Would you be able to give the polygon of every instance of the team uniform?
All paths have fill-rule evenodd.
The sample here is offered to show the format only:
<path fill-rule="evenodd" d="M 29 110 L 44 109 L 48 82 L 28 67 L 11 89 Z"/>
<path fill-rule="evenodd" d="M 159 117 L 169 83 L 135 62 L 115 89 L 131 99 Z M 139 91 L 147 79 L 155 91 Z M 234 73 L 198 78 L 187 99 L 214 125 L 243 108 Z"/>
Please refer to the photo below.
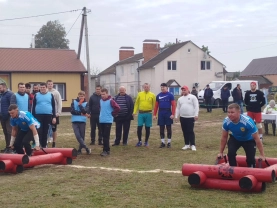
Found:
<path fill-rule="evenodd" d="M 240 119 L 238 123 L 233 123 L 227 116 L 224 120 L 223 124 L 222 129 L 227 132 L 231 131 L 230 137 L 228 141 L 228 158 L 230 166 L 235 166 L 237 165 L 236 158 L 236 153 L 239 148 L 242 147 L 244 148 L 246 155 L 246 160 L 248 167 L 255 167 L 256 142 L 255 141 L 252 135 L 256 133 L 257 133 L 258 130 L 253 120 L 249 117 L 244 115 L 240 115 Z"/>
<path fill-rule="evenodd" d="M 40 128 L 40 124 L 33 116 L 30 112 L 24 111 L 19 111 L 18 113 L 18 117 L 16 118 L 11 118 L 10 121 L 10 125 L 13 127 L 18 127 L 18 131 L 15 139 L 14 146 L 15 149 L 18 154 L 24 154 L 23 147 L 24 145 L 25 150 L 27 155 L 31 155 L 32 151 L 30 143 L 33 139 L 33 133 L 31 129 L 29 127 L 34 124 L 37 129 Z"/>

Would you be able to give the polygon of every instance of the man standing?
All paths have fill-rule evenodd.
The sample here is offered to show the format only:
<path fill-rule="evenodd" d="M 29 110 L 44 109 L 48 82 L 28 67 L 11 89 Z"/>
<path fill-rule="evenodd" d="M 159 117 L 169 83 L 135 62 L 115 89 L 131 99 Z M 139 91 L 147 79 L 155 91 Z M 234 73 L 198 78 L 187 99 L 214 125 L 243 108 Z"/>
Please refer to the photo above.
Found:
<path fill-rule="evenodd" d="M 250 84 L 251 90 L 248 90 L 245 95 L 244 101 L 246 106 L 247 114 L 249 117 L 253 119 L 256 123 L 257 129 L 258 127 L 259 136 L 262 143 L 263 138 L 262 129 L 262 123 L 261 125 L 262 119 L 262 113 L 261 107 L 263 107 L 264 106 L 266 102 L 265 100 L 264 93 L 257 89 L 256 88 L 256 82 L 251 82 Z"/>
<path fill-rule="evenodd" d="M 156 102 L 154 110 L 154 119 L 157 119 L 156 114 L 157 116 L 157 112 L 159 109 L 158 118 L 158 124 L 160 128 L 160 133 L 161 143 L 160 148 L 164 148 L 165 146 L 165 127 L 166 125 L 167 133 L 167 148 L 170 148 L 171 146 L 172 128 L 171 128 L 173 121 L 175 113 L 175 108 L 176 108 L 174 96 L 169 92 L 168 93 L 168 88 L 166 83 L 162 83 L 161 86 L 161 93 L 159 93 L 156 97 Z"/>
<path fill-rule="evenodd" d="M 236 103 L 240 106 L 241 114 L 243 114 L 243 100 L 242 89 L 240 88 L 240 84 L 237 84 L 237 87 L 233 89 L 232 94 L 233 99 L 235 103 Z"/>
<path fill-rule="evenodd" d="M 151 92 L 150 91 L 150 86 L 147 82 L 143 85 L 144 91 L 138 93 L 135 104 L 134 109 L 133 116 L 136 115 L 136 114 L 139 109 L 138 120 L 138 125 L 137 129 L 138 143 L 135 145 L 138 147 L 142 146 L 142 140 L 141 142 L 143 124 L 144 126 L 145 124 L 145 130 L 146 132 L 145 137 L 145 141 L 144 146 L 147 147 L 149 146 L 148 141 L 150 134 L 150 127 L 152 127 L 152 111 L 154 107 L 156 100 L 155 94 Z"/>
<path fill-rule="evenodd" d="M 56 123 L 56 119 L 55 102 L 54 97 L 52 93 L 47 91 L 47 87 L 46 83 L 41 83 L 40 86 L 40 92 L 36 93 L 34 98 L 32 111 L 35 118 L 40 122 L 41 126 L 38 133 L 39 133 L 40 144 L 44 149 L 47 145 L 47 137 L 49 126 L 50 125 L 52 125 Z"/>
<path fill-rule="evenodd" d="M 120 109 L 120 110 L 117 117 L 114 118 L 116 125 L 116 138 L 113 145 L 111 146 L 118 146 L 120 143 L 122 132 L 122 127 L 123 129 L 123 145 L 125 145 L 126 146 L 128 141 L 128 137 L 131 121 L 132 119 L 133 121 L 133 115 L 132 115 L 134 108 L 134 104 L 132 98 L 128 95 L 126 93 L 126 88 L 123 86 L 122 85 L 119 89 L 119 94 L 114 98 L 115 102 L 119 105 Z"/>
<path fill-rule="evenodd" d="M 2 152 L 10 152 L 9 145 L 10 147 L 10 143 L 11 133 L 12 129 L 10 123 L 10 116 L 8 110 L 9 105 L 10 107 L 10 101 L 13 94 L 14 93 L 9 90 L 8 89 L 6 83 L 0 83 L 0 93 L 2 94 L 0 108 L 0 116 L 1 124 L 3 131 L 5 137 L 6 147 Z"/>
<path fill-rule="evenodd" d="M 230 92 L 227 86 L 225 85 L 221 91 L 221 92 L 222 108 L 224 113 L 228 112 L 227 111 L 227 108 L 230 95 Z"/>
<path fill-rule="evenodd" d="M 193 87 L 191 93 L 191 94 L 196 96 L 198 99 L 198 92 L 195 87 Z"/>
<path fill-rule="evenodd" d="M 206 85 L 206 88 L 204 92 L 204 98 L 207 110 L 207 112 L 212 112 L 212 103 L 213 91 L 214 90 L 210 89 L 209 85 Z"/>
<path fill-rule="evenodd" d="M 38 132 L 37 134 L 37 130 L 40 126 L 40 123 L 36 120 L 30 112 L 26 111 L 19 111 L 19 110 L 16 104 L 11 104 L 9 107 L 9 113 L 11 117 L 10 123 L 12 127 L 12 131 L 10 143 L 10 148 L 15 150 L 17 154 L 25 154 L 25 152 L 29 156 L 31 156 L 32 152 L 30 141 L 35 140 L 35 149 L 39 151 L 40 146 Z M 24 153 L 23 146 L 25 150 L 25 151 Z"/>
<path fill-rule="evenodd" d="M 194 124 L 195 121 L 198 120 L 199 106 L 197 98 L 193 95 L 189 94 L 189 89 L 186 85 L 181 88 L 182 92 L 182 96 L 178 99 L 175 117 L 177 119 L 180 115 L 180 121 L 183 134 L 185 142 L 185 146 L 181 149 L 186 150 L 190 148 L 192 149 L 190 150 L 196 151 L 195 143 Z"/>
<path fill-rule="evenodd" d="M 34 95 L 39 92 L 39 84 L 35 84 L 37 83 L 33 84 L 33 90 L 32 94 Z"/>
<path fill-rule="evenodd" d="M 16 104 L 18 107 L 19 111 L 28 111 L 30 110 L 29 101 L 29 97 L 27 93 L 26 92 L 25 84 L 21 82 L 19 83 L 18 84 L 18 92 L 12 95 L 11 98 L 11 104 Z"/>
<path fill-rule="evenodd" d="M 59 116 L 61 115 L 62 109 L 62 99 L 60 94 L 57 90 L 53 88 L 53 81 L 51 80 L 47 80 L 47 83 L 46 81 L 48 91 L 52 93 L 54 97 L 55 103 L 56 122 L 56 123 L 52 125 L 53 135 L 53 140 L 52 147 L 55 147 L 57 138 L 57 126 L 59 123 Z"/>
<path fill-rule="evenodd" d="M 223 152 L 227 143 L 228 146 L 228 158 L 230 166 L 237 166 L 236 157 L 236 151 L 242 146 L 246 154 L 246 160 L 248 167 L 255 168 L 256 164 L 255 161 L 256 147 L 258 148 L 262 159 L 265 160 L 264 150 L 260 139 L 259 138 L 258 131 L 253 120 L 250 117 L 240 114 L 240 106 L 235 103 L 228 105 L 228 116 L 224 119 L 222 127 L 222 133 L 220 147 L 220 152 L 217 157 L 223 157 Z M 229 130 L 231 134 L 229 138 L 228 143 L 227 142 Z"/>
<path fill-rule="evenodd" d="M 102 87 L 99 85 L 97 86 L 96 87 L 96 92 L 92 94 L 89 100 L 89 107 L 90 117 L 91 135 L 91 141 L 90 145 L 95 145 L 96 129 L 96 125 L 98 129 L 98 145 L 103 145 L 102 140 L 102 134 L 99 123 L 100 109 L 101 91 Z"/>
<path fill-rule="evenodd" d="M 100 124 L 103 137 L 103 152 L 99 155 L 104 156 L 106 156 L 110 154 L 110 145 L 109 147 L 110 132 L 113 121 L 113 117 L 115 117 L 117 116 L 120 109 L 120 108 L 117 103 L 113 100 L 109 94 L 107 89 L 101 89 L 100 111 L 99 122 Z"/>
<path fill-rule="evenodd" d="M 27 95 L 29 96 L 29 110 L 27 111 L 31 112 L 32 106 L 33 104 L 34 94 L 31 93 L 31 84 L 30 83 L 26 83 L 25 86 Z"/>

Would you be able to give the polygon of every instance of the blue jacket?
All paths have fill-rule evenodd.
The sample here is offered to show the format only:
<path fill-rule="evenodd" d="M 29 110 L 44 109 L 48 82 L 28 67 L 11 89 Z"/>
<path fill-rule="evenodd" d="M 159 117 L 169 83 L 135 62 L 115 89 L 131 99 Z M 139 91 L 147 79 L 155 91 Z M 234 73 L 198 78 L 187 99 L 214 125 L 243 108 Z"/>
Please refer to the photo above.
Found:
<path fill-rule="evenodd" d="M 230 91 L 228 89 L 224 90 L 226 89 L 222 89 L 221 92 L 221 99 L 224 100 L 228 100 L 230 96 Z"/>
<path fill-rule="evenodd" d="M 14 93 L 9 90 L 8 90 L 2 94 L 1 100 L 1 104 L 0 108 L 1 107 L 0 111 L 1 109 L 0 115 L 2 120 L 4 120 L 4 121 L 9 119 L 10 115 L 9 114 L 8 109 L 10 105 L 10 103 L 11 97 Z"/>
<path fill-rule="evenodd" d="M 134 107 L 134 103 L 132 98 L 129 95 L 125 94 L 125 97 L 128 110 L 128 114 L 123 118 L 127 120 L 132 120 L 134 119 L 132 114 L 133 114 Z M 116 95 L 114 99 L 116 103 L 118 98 L 118 96 L 121 94 L 117 94 L 119 95 Z M 118 115 L 116 118 L 115 116 L 115 121 L 121 118 Z"/>
<path fill-rule="evenodd" d="M 213 90 L 209 88 L 210 89 L 206 88 L 204 92 L 204 99 L 208 99 L 213 97 Z"/>

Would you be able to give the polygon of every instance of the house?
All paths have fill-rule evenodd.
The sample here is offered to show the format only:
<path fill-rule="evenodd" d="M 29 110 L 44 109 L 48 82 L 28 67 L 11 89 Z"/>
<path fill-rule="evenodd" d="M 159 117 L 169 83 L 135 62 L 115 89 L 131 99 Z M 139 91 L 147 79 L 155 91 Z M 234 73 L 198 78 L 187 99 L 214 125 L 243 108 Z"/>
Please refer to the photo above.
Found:
<path fill-rule="evenodd" d="M 153 40 L 147 39 L 143 41 L 143 49 L 142 53 L 134 54 L 134 48 L 130 47 L 121 47 L 119 50 L 119 61 L 115 63 L 99 74 L 100 84 L 117 89 L 118 86 L 123 85 L 127 88 L 127 93 L 135 96 L 137 92 L 141 90 L 144 83 L 151 83 L 151 91 L 157 94 L 160 92 L 160 84 L 164 82 L 168 83 L 169 91 L 175 95 L 179 95 L 181 90 L 181 86 L 186 85 L 192 88 L 193 86 L 203 89 L 210 81 L 216 81 L 225 80 L 225 66 L 215 58 L 209 55 L 191 41 L 189 41 L 178 43 L 168 47 L 160 48 L 160 40 Z"/>
<path fill-rule="evenodd" d="M 277 87 L 277 56 L 273 57 L 269 57 L 265 58 L 253 59 L 249 64 L 241 73 L 239 79 L 251 79 L 259 81 L 260 87 L 261 88 L 268 88 L 273 85 Z"/>
<path fill-rule="evenodd" d="M 72 99 L 75 98 L 80 90 L 84 90 L 84 75 L 86 71 L 85 67 L 79 59 L 77 59 L 77 55 L 74 50 L 54 49 L 23 48 L 0 48 L 0 82 L 6 82 L 6 83 L 11 91 L 16 92 L 18 88 L 17 86 L 19 82 L 28 83 L 28 82 L 32 84 L 37 83 L 45 82 L 48 80 L 53 80 L 55 88 L 60 92 L 63 102 L 63 111 L 69 111 Z"/>

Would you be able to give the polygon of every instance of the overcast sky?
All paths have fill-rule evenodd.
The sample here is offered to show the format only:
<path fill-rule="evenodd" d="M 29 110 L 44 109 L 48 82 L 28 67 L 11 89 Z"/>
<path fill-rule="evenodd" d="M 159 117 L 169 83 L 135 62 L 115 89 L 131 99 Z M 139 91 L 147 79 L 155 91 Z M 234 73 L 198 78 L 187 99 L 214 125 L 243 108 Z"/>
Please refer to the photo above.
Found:
<path fill-rule="evenodd" d="M 174 42 L 177 38 L 182 41 L 191 40 L 200 47 L 204 45 L 209 47 L 212 55 L 226 66 L 227 71 L 241 71 L 249 64 L 252 59 L 266 57 L 277 56 L 277 1 L 261 0 L 93 0 L 0 0 L 0 42 L 0 47 L 12 47 L 25 48 L 30 46 L 32 34 L 36 34 L 47 21 L 59 20 L 68 32 L 81 11 L 60 14 L 33 18 L 8 21 L 1 21 L 5 19 L 45 14 L 81 9 L 85 6 L 92 11 L 88 15 L 88 23 L 91 66 L 103 70 L 118 60 L 118 51 L 121 46 L 133 46 L 136 54 L 142 52 L 142 42 L 146 39 L 157 39 L 161 41 L 161 46 L 168 42 Z M 70 48 L 77 52 L 81 20 L 81 15 L 67 37 L 70 41 Z M 81 60 L 85 63 L 85 50 L 82 50 Z"/>

